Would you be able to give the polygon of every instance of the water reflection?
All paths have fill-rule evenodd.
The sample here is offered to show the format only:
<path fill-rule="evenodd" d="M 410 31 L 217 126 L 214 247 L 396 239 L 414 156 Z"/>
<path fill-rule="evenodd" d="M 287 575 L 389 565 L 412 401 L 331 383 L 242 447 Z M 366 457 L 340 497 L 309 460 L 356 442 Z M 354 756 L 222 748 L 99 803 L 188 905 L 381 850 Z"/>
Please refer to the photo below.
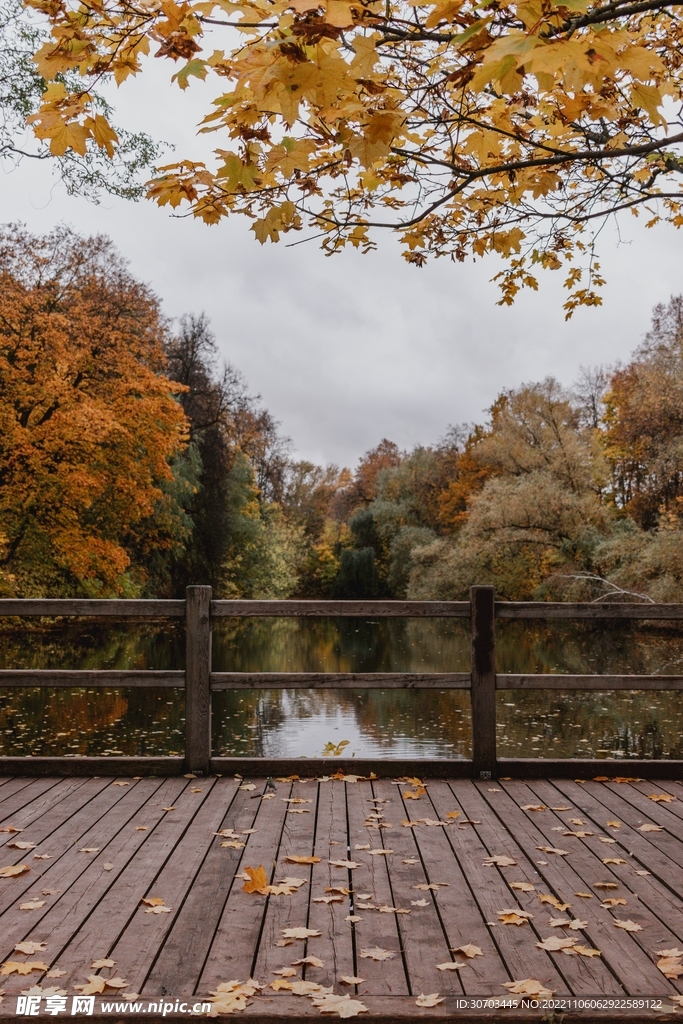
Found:
<path fill-rule="evenodd" d="M 213 743 L 216 754 L 258 756 L 320 756 L 326 743 L 349 740 L 344 757 L 469 757 L 471 748 L 469 696 L 461 691 L 302 691 L 220 692 L 214 696 Z M 467 671 L 469 667 L 469 632 L 466 620 L 251 619 L 218 621 L 214 626 L 213 663 L 216 671 Z M 677 693 L 572 693 L 502 691 L 498 696 L 498 750 L 502 756 L 683 758 L 683 705 Z M 170 690 L 62 690 L 48 689 L 0 690 L 0 752 L 7 754 L 160 754 L 181 752 L 185 705 L 181 692 Z M 500 672 L 629 673 L 677 674 L 683 661 L 683 631 L 660 624 L 537 622 L 501 621 L 497 628 L 497 659 Z M 184 642 L 182 622 L 32 622 L 19 628 L 8 621 L 0 635 L 0 668 L 183 668 Z"/>

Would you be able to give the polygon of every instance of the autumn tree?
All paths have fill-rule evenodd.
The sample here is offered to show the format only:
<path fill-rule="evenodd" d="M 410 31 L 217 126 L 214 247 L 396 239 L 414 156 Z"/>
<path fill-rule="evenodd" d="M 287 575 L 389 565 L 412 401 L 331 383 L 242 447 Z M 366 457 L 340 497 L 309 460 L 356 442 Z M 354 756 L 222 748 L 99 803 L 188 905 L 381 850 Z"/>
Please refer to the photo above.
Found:
<path fill-rule="evenodd" d="M 175 479 L 171 464 L 181 458 L 186 441 L 186 419 L 176 397 L 181 389 L 164 375 L 164 344 L 167 328 L 154 293 L 132 277 L 109 241 L 102 237 L 83 238 L 62 227 L 40 238 L 17 226 L 0 230 L 0 584 L 5 595 L 34 596 L 46 595 L 131 596 L 145 591 L 156 556 L 182 546 L 192 527 L 183 507 L 189 488 L 181 475 Z"/>
<path fill-rule="evenodd" d="M 38 71 L 50 82 L 40 110 L 31 120 L 39 137 L 56 147 L 117 146 L 105 123 L 92 118 L 90 93 L 65 95 L 58 76 L 77 71 L 85 89 L 109 75 L 119 83 L 143 70 L 142 58 L 150 53 L 175 63 L 174 82 L 183 90 L 196 78 L 214 80 L 218 91 L 200 130 L 218 135 L 215 157 L 208 165 L 188 154 L 159 171 L 148 192 L 160 205 L 183 206 L 210 225 L 235 212 L 246 214 L 260 242 L 303 228 L 320 237 L 327 253 L 349 245 L 369 249 L 382 228 L 398 233 L 406 260 L 421 266 L 430 254 L 459 260 L 497 252 L 507 263 L 498 276 L 505 304 L 522 286 L 537 288 L 536 268 L 563 271 L 568 316 L 580 304 L 598 304 L 599 267 L 594 257 L 594 238 L 607 217 L 621 210 L 645 213 L 649 225 L 661 219 L 681 226 L 681 79 L 683 27 L 674 0 L 499 0 L 483 5 L 475 0 L 172 0 L 156 6 L 125 0 L 25 0 L 50 23 L 52 38 L 37 51 Z"/>

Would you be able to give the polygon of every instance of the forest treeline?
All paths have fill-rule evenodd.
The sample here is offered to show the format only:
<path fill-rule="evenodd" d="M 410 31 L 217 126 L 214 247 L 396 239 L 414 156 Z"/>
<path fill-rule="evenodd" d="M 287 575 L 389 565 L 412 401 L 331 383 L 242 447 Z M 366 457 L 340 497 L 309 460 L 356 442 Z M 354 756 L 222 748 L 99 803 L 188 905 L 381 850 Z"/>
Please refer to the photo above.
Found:
<path fill-rule="evenodd" d="M 270 598 L 299 597 L 458 599 L 475 583 L 492 583 L 503 599 L 597 600 L 618 594 L 661 601 L 683 601 L 683 295 L 655 308 L 650 331 L 625 365 L 585 370 L 571 389 L 550 378 L 500 393 L 482 424 L 451 427 L 436 444 L 404 452 L 386 438 L 361 458 L 355 471 L 295 459 L 291 445 L 235 367 L 221 364 L 210 324 L 201 314 L 170 322 L 150 288 L 134 278 L 107 238 L 83 238 L 65 227 L 37 237 L 18 225 L 0 228 L 0 596 L 181 596 L 187 583 L 209 583 L 220 597 Z"/>

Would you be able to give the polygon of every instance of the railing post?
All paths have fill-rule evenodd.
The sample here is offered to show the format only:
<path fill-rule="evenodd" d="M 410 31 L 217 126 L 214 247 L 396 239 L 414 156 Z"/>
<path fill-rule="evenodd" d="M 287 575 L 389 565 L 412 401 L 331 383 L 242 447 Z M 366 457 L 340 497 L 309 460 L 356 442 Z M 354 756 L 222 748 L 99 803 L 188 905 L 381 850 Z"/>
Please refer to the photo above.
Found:
<path fill-rule="evenodd" d="M 210 606 L 212 591 L 211 586 L 191 586 L 186 588 L 186 659 L 185 682 L 185 764 L 187 771 L 199 774 L 208 774 L 210 766 L 211 746 L 211 698 L 210 683 L 211 661 L 211 635 Z"/>
<path fill-rule="evenodd" d="M 479 779 L 493 778 L 496 774 L 496 703 L 495 646 L 494 622 L 495 618 L 494 588 L 489 586 L 473 586 L 470 591 L 471 605 L 471 701 L 472 723 L 472 754 L 474 778 Z"/>

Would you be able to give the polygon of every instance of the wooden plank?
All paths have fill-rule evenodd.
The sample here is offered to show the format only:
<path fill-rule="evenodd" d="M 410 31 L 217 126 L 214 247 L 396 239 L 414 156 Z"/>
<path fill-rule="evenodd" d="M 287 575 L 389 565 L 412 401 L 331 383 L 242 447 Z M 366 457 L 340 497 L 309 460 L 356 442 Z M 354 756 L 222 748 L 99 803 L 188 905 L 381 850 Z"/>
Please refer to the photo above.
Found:
<path fill-rule="evenodd" d="M 379 840 L 377 831 L 367 829 L 364 824 L 368 813 L 374 806 L 370 801 L 374 794 L 368 782 L 349 783 L 335 782 L 334 785 L 345 785 L 349 834 L 349 859 L 361 866 L 350 871 L 335 868 L 337 883 L 354 889 L 354 912 L 363 919 L 355 924 L 356 968 L 358 975 L 366 979 L 360 993 L 381 994 L 407 994 L 411 991 L 403 957 L 404 948 L 397 915 L 357 909 L 359 893 L 371 894 L 369 902 L 377 906 L 394 905 L 385 856 L 370 856 L 365 850 L 359 851 L 358 846 L 382 847 L 383 843 Z M 360 956 L 360 950 L 377 946 L 397 954 L 393 959 L 379 962 Z"/>
<path fill-rule="evenodd" d="M 369 840 L 379 847 L 385 846 L 394 850 L 393 855 L 383 858 L 387 865 L 392 896 L 391 906 L 408 910 L 409 914 L 397 916 L 411 992 L 417 995 L 421 993 L 458 994 L 464 992 L 459 971 L 438 971 L 435 966 L 452 960 L 447 937 L 441 920 L 439 893 L 446 890 L 433 891 L 415 890 L 417 884 L 446 882 L 444 861 L 440 859 L 424 863 L 420 860 L 413 829 L 403 827 L 401 822 L 424 810 L 425 801 L 411 802 L 410 810 L 402 801 L 400 787 L 381 780 L 373 784 L 373 793 L 387 803 L 374 805 L 394 827 L 390 830 L 368 830 Z M 427 907 L 418 907 L 411 904 L 421 898 L 427 899 Z M 418 864 L 404 863 L 417 858 Z M 376 910 L 364 914 L 378 914 Z"/>
<path fill-rule="evenodd" d="M 470 602 L 410 601 L 353 601 L 307 600 L 264 601 L 260 600 L 216 600 L 211 602 L 211 615 L 217 617 L 359 617 L 421 617 L 468 618 L 470 613 Z"/>
<path fill-rule="evenodd" d="M 509 776 L 519 778 L 578 778 L 588 780 L 597 775 L 622 775 L 626 770 L 631 774 L 653 779 L 659 778 L 670 779 L 683 778 L 683 760 L 630 760 L 625 763 L 623 759 L 537 758 L 510 758 L 500 757 L 497 763 L 499 777 Z"/>
<path fill-rule="evenodd" d="M 352 758 L 335 764 L 352 767 L 354 773 L 366 777 L 374 773 L 376 777 L 394 778 L 419 773 L 421 777 L 438 777 L 469 778 L 472 774 L 472 762 L 468 759 L 388 759 Z M 266 758 L 212 757 L 210 771 L 223 774 L 238 773 L 246 777 L 285 776 L 295 774 L 305 777 L 325 774 L 330 769 L 330 760 L 319 758 Z"/>
<path fill-rule="evenodd" d="M 496 687 L 494 609 L 494 591 L 492 587 L 472 587 L 470 591 L 472 615 L 471 622 L 471 697 L 472 719 L 472 754 L 474 777 L 491 778 L 496 773 Z"/>
<path fill-rule="evenodd" d="M 0 773 L 11 774 L 21 773 L 26 776 L 49 776 L 54 780 L 54 776 L 85 776 L 90 777 L 94 775 L 121 776 L 154 775 L 158 776 L 181 775 L 184 769 L 184 761 L 182 757 L 162 756 L 127 757 L 107 756 L 77 756 L 73 757 L 0 757 Z"/>
<path fill-rule="evenodd" d="M 201 971 L 242 857 L 242 850 L 221 847 L 222 837 L 215 836 L 180 910 L 176 915 L 142 990 L 146 996 L 162 995 L 171 992 L 193 992 Z M 232 795 L 237 786 L 237 781 L 221 779 L 216 782 L 216 792 L 222 801 L 225 813 L 220 823 L 220 829 L 230 828 L 239 833 L 252 827 L 259 807 L 249 791 L 238 791 Z M 246 843 L 247 837 L 241 834 L 240 839 Z"/>
<path fill-rule="evenodd" d="M 185 688 L 185 672 L 179 671 L 146 670 L 142 671 L 96 670 L 4 670 L 0 671 L 0 688 L 19 687 L 165 687 Z"/>
<path fill-rule="evenodd" d="M 454 950 L 461 945 L 474 944 L 482 950 L 484 956 L 468 959 L 462 954 L 454 954 L 459 960 L 467 962 L 468 968 L 458 973 L 466 994 L 488 996 L 503 992 L 502 984 L 510 980 L 510 976 L 482 914 L 451 843 L 451 830 L 457 827 L 455 821 L 447 828 L 420 826 L 411 830 L 422 862 L 412 869 L 418 874 L 426 873 L 419 881 L 447 882 L 448 886 L 435 892 L 434 899 L 449 949 Z M 425 816 L 445 821 L 447 812 L 459 809 L 446 781 L 430 781 L 427 793 L 428 801 L 422 800 L 405 815 L 410 819 Z M 424 894 L 427 899 L 433 898 L 431 894 Z"/>
<path fill-rule="evenodd" d="M 254 976 L 266 983 L 273 981 L 273 971 L 292 964 L 292 960 L 312 954 L 322 959 L 318 937 L 286 947 L 279 947 L 274 944 L 282 938 L 282 929 L 300 926 L 315 927 L 309 923 L 309 901 L 312 896 L 324 896 L 322 885 L 313 890 L 311 866 L 288 864 L 286 858 L 292 855 L 314 855 L 318 784 L 294 782 L 289 796 L 294 799 L 311 800 L 311 805 L 287 805 L 278 849 L 272 849 L 271 860 L 274 865 L 273 880 L 278 881 L 288 876 L 306 878 L 307 883 L 299 888 L 290 896 L 270 896 L 267 901 L 254 968 Z M 322 970 L 305 968 L 305 974 L 309 979 L 318 981 Z M 342 920 L 349 910 L 337 907 L 343 911 Z M 289 799 L 278 794 L 275 799 Z M 299 977 L 305 975 L 302 967 Z"/>
<path fill-rule="evenodd" d="M 631 619 L 678 620 L 683 619 L 683 604 L 617 603 L 612 604 L 535 602 L 514 602 L 496 601 L 496 614 L 497 618 L 516 619 L 549 619 L 553 618 L 570 619 Z"/>
<path fill-rule="evenodd" d="M 7 784 L 2 790 L 0 796 L 0 826 L 12 824 L 11 817 L 42 794 L 48 792 L 59 784 L 59 778 L 42 779 L 38 781 L 29 777 L 15 777 L 8 780 Z"/>
<path fill-rule="evenodd" d="M 166 863 L 188 832 L 193 842 L 192 826 L 213 788 L 213 780 L 203 780 L 199 787 L 189 783 L 174 800 L 175 811 L 162 814 L 155 828 L 143 834 L 144 840 L 132 857 L 128 857 L 122 868 L 108 886 L 104 895 L 100 892 L 84 919 L 67 922 L 62 937 L 63 947 L 58 959 L 60 967 L 68 972 L 62 980 L 62 987 L 80 982 L 90 973 L 89 966 L 92 957 L 107 957 L 133 918 L 144 913 L 140 903 L 142 897 L 153 894 L 165 899 L 165 894 L 151 891 Z M 91 864 L 100 868 L 110 855 L 105 846 Z M 80 918 L 80 900 L 75 909 L 75 916 Z M 193 788 L 201 788 L 202 792 L 192 793 Z M 201 835 L 196 846 L 202 846 Z M 148 921 L 158 915 L 147 915 Z M 169 899 L 169 906 L 178 909 Z M 152 809 L 158 813 L 162 808 L 157 807 Z M 172 916 L 164 914 L 158 916 L 164 918 Z M 116 965 L 123 969 L 127 964 Z"/>
<path fill-rule="evenodd" d="M 100 791 L 49 836 L 49 848 L 54 851 L 54 859 L 40 867 L 42 874 L 37 882 L 22 878 L 23 889 L 13 893 L 14 909 L 3 914 L 3 948 L 9 952 L 16 941 L 31 938 L 35 941 L 49 941 L 49 958 L 54 962 L 64 944 L 75 932 L 82 921 L 106 892 L 134 852 L 147 838 L 146 832 L 136 830 L 137 825 L 153 827 L 163 814 L 160 807 L 180 789 L 178 780 L 164 783 L 160 780 L 145 780 L 142 784 L 126 789 L 108 787 Z M 35 887 L 39 894 L 44 886 L 56 891 L 45 900 L 45 906 L 28 914 L 16 910 L 16 905 L 25 892 Z M 79 853 L 82 846 L 105 848 L 104 860 Z M 102 870 L 103 862 L 112 863 L 111 871 Z"/>
<path fill-rule="evenodd" d="M 540 937 L 534 921 L 520 927 L 502 925 L 498 918 L 499 911 L 509 908 L 527 909 L 524 903 L 525 894 L 511 891 L 507 882 L 524 878 L 524 863 L 526 859 L 517 845 L 486 808 L 471 781 L 450 783 L 451 797 L 435 790 L 434 803 L 440 817 L 452 809 L 461 809 L 463 819 L 473 819 L 479 824 L 450 827 L 447 836 L 478 905 L 491 939 L 496 945 L 512 980 L 535 978 L 559 995 L 568 994 L 570 989 L 550 954 L 535 947 Z M 487 856 L 514 853 L 513 859 L 520 860 L 520 865 L 500 868 L 483 864 Z M 501 988 L 491 994 L 499 995 L 505 991 Z M 528 879 L 533 885 L 536 875 Z M 471 938 L 472 943 L 479 945 L 476 938 Z"/>
<path fill-rule="evenodd" d="M 147 887 L 142 896 L 163 898 L 166 905 L 172 908 L 172 913 L 158 915 L 145 913 L 145 908 L 139 905 L 108 954 L 117 961 L 117 968 L 128 981 L 134 991 L 141 991 L 156 957 L 198 879 L 198 875 L 208 853 L 217 843 L 214 833 L 220 828 L 239 785 L 237 780 L 202 780 L 185 791 L 189 799 L 192 795 L 199 805 L 186 831 L 177 842 L 156 877 L 147 877 L 144 881 Z M 189 978 L 173 980 L 167 990 L 177 995 L 188 995 L 192 993 L 199 971 Z M 207 877 L 212 888 L 216 875 L 212 873 Z M 199 929 L 205 922 L 200 919 L 194 925 Z M 192 792 L 198 788 L 205 792 L 199 794 Z M 163 982 L 159 991 L 167 987 Z M 196 965 L 201 968 L 202 960 Z"/>
<path fill-rule="evenodd" d="M 66 616 L 93 617 L 141 618 L 148 617 L 156 618 L 183 617 L 185 613 L 185 604 L 184 600 L 93 599 L 0 599 L 0 617 L 15 616 L 25 617 L 29 616 L 56 617 Z"/>
<path fill-rule="evenodd" d="M 542 674 L 497 674 L 496 679 L 496 689 L 501 690 L 515 689 L 586 690 L 600 691 L 619 690 L 683 690 L 683 675 L 568 675 L 549 673 Z"/>
<path fill-rule="evenodd" d="M 245 980 L 251 976 L 258 951 L 259 940 L 268 897 L 257 894 L 248 894 L 243 891 L 244 881 L 236 878 L 224 906 L 197 988 L 200 995 L 231 979 Z M 240 871 L 245 866 L 255 867 L 264 866 L 268 877 L 272 879 L 287 807 L 281 798 L 291 796 L 291 791 L 287 784 L 279 784 L 277 791 L 277 800 L 259 801 L 258 812 L 254 826 L 257 831 L 249 836 L 240 863 Z M 258 792 L 265 784 L 262 779 L 257 782 Z M 297 944 L 289 948 L 295 951 L 301 944 Z M 304 925 L 306 920 L 300 920 L 299 924 Z"/>
<path fill-rule="evenodd" d="M 211 630 L 210 619 L 211 587 L 186 587 L 186 672 L 185 725 L 185 763 L 187 772 L 208 773 L 211 754 L 211 700 L 210 683 L 211 661 Z"/>
<path fill-rule="evenodd" d="M 506 789 L 481 794 L 504 822 L 517 842 L 534 852 L 537 846 L 545 845 L 556 847 L 559 840 L 570 853 L 569 858 L 548 854 L 546 865 L 536 860 L 543 878 L 551 884 L 556 895 L 563 901 L 572 903 L 572 893 L 579 891 L 597 892 L 593 887 L 595 881 L 613 881 L 619 886 L 624 882 L 578 838 L 572 845 L 569 837 L 558 838 L 559 834 L 551 830 L 555 824 L 560 825 L 565 823 L 551 811 L 552 818 L 544 812 L 537 813 L 521 810 L 522 805 L 538 802 L 533 793 L 522 781 L 503 783 Z M 643 952 L 633 934 L 614 927 L 612 915 L 591 900 L 582 900 L 577 908 L 575 898 L 571 909 L 589 922 L 583 932 L 589 945 L 602 950 L 602 959 L 621 983 L 628 995 L 643 995 L 662 994 L 672 989 L 660 975 L 649 956 Z M 547 859 L 539 852 L 540 861 Z"/>
<path fill-rule="evenodd" d="M 358 688 L 442 689 L 470 689 L 470 673 L 464 673 L 280 673 L 274 672 L 258 673 L 236 672 L 211 673 L 211 690 L 241 690 L 283 688 L 289 689 Z"/>
<path fill-rule="evenodd" d="M 311 942 L 310 951 L 324 961 L 325 967 L 306 972 L 305 976 L 327 987 L 334 985 L 336 991 L 358 992 L 358 987 L 339 985 L 339 976 L 356 976 L 358 965 L 354 957 L 354 925 L 344 919 L 352 914 L 352 906 L 358 895 L 352 892 L 351 899 L 343 904 L 326 905 L 309 902 L 308 927 L 322 931 L 321 937 Z M 321 858 L 321 863 L 313 865 L 311 872 L 310 896 L 322 895 L 326 887 L 340 885 L 340 869 L 331 867 L 329 859 L 346 859 L 349 854 L 345 783 L 337 781 L 319 783 L 314 853 Z M 359 968 L 358 975 L 364 976 Z"/>
<path fill-rule="evenodd" d="M 55 783 L 48 788 L 44 785 L 37 792 L 23 791 L 27 800 L 5 818 L 0 804 L 0 818 L 3 824 L 10 825 L 31 833 L 30 837 L 23 833 L 19 835 L 9 832 L 0 834 L 0 848 L 6 847 L 15 840 L 36 842 L 41 841 L 48 835 L 55 822 L 66 818 L 73 813 L 73 808 L 89 798 L 88 794 L 92 793 L 92 787 L 88 788 L 84 779 L 49 780 Z M 3 850 L 3 857 L 16 853 L 13 848 Z M 69 803 L 64 802 L 70 797 Z M 74 793 L 81 794 L 74 797 Z"/>

